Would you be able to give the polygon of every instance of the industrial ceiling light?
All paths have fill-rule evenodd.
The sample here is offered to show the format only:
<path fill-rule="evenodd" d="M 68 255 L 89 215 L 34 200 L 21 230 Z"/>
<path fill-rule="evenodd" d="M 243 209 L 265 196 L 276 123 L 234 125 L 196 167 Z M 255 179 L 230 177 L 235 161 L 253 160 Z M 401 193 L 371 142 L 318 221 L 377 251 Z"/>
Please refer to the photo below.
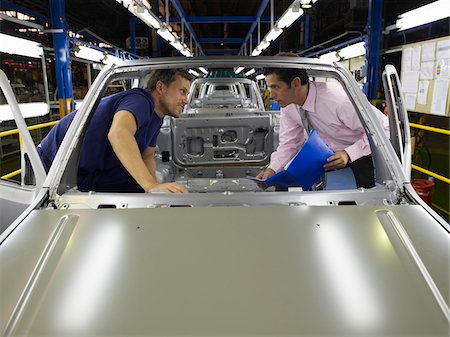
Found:
<path fill-rule="evenodd" d="M 161 27 L 161 23 L 159 19 L 151 12 L 146 8 L 141 6 L 137 5 L 135 15 L 138 17 L 145 23 L 149 26 L 154 27 L 152 28 L 158 29 Z"/>
<path fill-rule="evenodd" d="M 116 64 L 122 61 L 123 60 L 115 56 L 108 54 L 106 55 L 105 55 L 102 61 L 104 64 L 108 65 L 114 63 Z"/>
<path fill-rule="evenodd" d="M 164 39 L 169 42 L 174 42 L 176 38 L 175 37 L 164 23 L 157 31 L 158 34 Z"/>
<path fill-rule="evenodd" d="M 258 47 L 256 48 L 252 51 L 251 56 L 257 56 L 261 54 L 262 52 L 262 50 L 258 49 Z"/>
<path fill-rule="evenodd" d="M 405 13 L 398 16 L 396 23 L 397 28 L 401 31 L 436 21 L 445 18 L 450 17 L 450 12 L 448 8 L 449 3 L 448 0 L 439 0 L 429 4 L 410 11 Z"/>
<path fill-rule="evenodd" d="M 310 0 L 300 0 L 301 6 L 304 9 L 308 9 L 312 7 L 312 4 Z"/>
<path fill-rule="evenodd" d="M 243 66 L 239 67 L 236 69 L 235 68 L 235 72 L 234 70 L 235 74 L 239 74 L 245 67 L 241 67 Z"/>
<path fill-rule="evenodd" d="M 156 29 L 159 29 L 161 25 L 161 21 L 146 7 L 141 3 L 134 0 L 115 0 L 126 8 L 134 15 L 142 20 L 147 25 Z"/>
<path fill-rule="evenodd" d="M 282 28 L 286 28 L 288 27 L 300 17 L 304 12 L 300 7 L 299 3 L 294 3 L 288 8 L 280 18 L 277 23 L 277 27 Z"/>
<path fill-rule="evenodd" d="M 205 74 L 208 74 L 208 71 L 203 67 L 202 67 L 197 68 Z"/>
<path fill-rule="evenodd" d="M 339 50 L 339 54 L 341 58 L 346 59 L 348 59 L 364 55 L 366 54 L 366 50 L 365 47 L 364 42 L 358 42 L 360 43 L 353 44 Z"/>
<path fill-rule="evenodd" d="M 98 50 L 84 46 L 80 45 L 75 48 L 75 53 L 74 51 L 75 56 L 84 59 L 89 60 L 95 62 L 102 62 L 105 58 L 105 54 L 102 52 Z"/>
<path fill-rule="evenodd" d="M 265 75 L 263 74 L 259 74 L 255 77 L 257 81 L 258 80 L 262 80 L 265 79 Z"/>
<path fill-rule="evenodd" d="M 256 48 L 260 50 L 261 50 L 261 52 L 267 48 L 270 44 L 270 42 L 269 42 L 264 39 L 263 39 Z"/>
<path fill-rule="evenodd" d="M 328 62 L 333 63 L 331 62 L 336 62 L 340 61 L 340 57 L 337 56 L 337 52 L 333 51 L 322 55 L 318 57 L 319 60 L 324 62 Z"/>
<path fill-rule="evenodd" d="M 244 74 L 246 76 L 248 76 L 253 74 L 257 71 L 253 68 L 251 69 Z"/>
<path fill-rule="evenodd" d="M 40 43 L 32 41 L 0 33 L 0 52 L 31 57 L 34 58 L 40 58 L 43 54 L 43 49 Z"/>
<path fill-rule="evenodd" d="M 193 75 L 197 77 L 201 76 L 200 75 L 198 72 L 192 69 L 189 69 L 188 72 Z"/>
<path fill-rule="evenodd" d="M 172 42 L 170 42 L 170 46 L 171 45 L 176 49 L 179 51 L 181 51 L 183 48 L 183 44 L 182 46 L 181 42 L 177 39 Z"/>
<path fill-rule="evenodd" d="M 283 31 L 282 29 L 275 26 L 266 34 L 266 35 L 264 39 L 265 40 L 268 42 L 270 42 L 275 40 L 281 35 Z"/>

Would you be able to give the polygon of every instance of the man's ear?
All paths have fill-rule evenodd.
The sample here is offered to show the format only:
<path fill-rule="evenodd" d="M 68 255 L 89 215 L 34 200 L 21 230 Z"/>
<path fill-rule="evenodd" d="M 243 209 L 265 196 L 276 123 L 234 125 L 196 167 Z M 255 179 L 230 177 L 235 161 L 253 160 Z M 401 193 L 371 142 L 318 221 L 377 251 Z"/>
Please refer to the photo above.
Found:
<path fill-rule="evenodd" d="M 155 87 L 156 91 L 160 94 L 162 94 L 165 86 L 163 82 L 159 80 L 158 80 Z"/>
<path fill-rule="evenodd" d="M 295 77 L 292 81 L 291 84 L 294 88 L 298 88 L 301 87 L 301 79 L 299 77 Z"/>

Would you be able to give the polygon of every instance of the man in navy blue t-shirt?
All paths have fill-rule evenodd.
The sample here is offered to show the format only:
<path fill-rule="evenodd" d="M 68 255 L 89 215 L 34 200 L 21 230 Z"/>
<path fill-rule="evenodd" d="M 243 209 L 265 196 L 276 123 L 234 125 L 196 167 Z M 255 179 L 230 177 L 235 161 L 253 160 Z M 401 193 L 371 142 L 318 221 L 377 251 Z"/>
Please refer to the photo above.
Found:
<path fill-rule="evenodd" d="M 184 193 L 188 191 L 181 185 L 174 183 L 159 184 L 156 180 L 155 146 L 157 137 L 160 131 L 164 116 L 179 117 L 187 100 L 192 76 L 183 70 L 169 69 L 152 71 L 146 90 L 135 88 L 103 98 L 99 104 L 89 124 L 83 142 L 78 167 L 77 185 L 80 191 L 114 192 L 148 192 L 153 189 L 161 189 L 173 193 Z M 62 119 L 41 142 L 37 148 L 46 169 L 48 171 L 59 147 L 76 113 L 75 111 Z"/>

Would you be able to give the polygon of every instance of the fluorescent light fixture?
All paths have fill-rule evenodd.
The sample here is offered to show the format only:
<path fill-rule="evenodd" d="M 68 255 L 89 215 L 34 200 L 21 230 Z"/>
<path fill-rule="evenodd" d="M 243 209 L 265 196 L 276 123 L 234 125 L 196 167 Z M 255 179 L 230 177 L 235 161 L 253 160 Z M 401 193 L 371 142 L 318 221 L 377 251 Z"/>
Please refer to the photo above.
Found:
<path fill-rule="evenodd" d="M 114 63 L 116 64 L 123 61 L 119 58 L 113 55 L 107 54 L 103 60 L 103 63 L 108 65 Z"/>
<path fill-rule="evenodd" d="M 183 45 L 181 43 L 178 39 L 174 40 L 176 41 L 170 42 L 170 46 L 171 45 L 176 49 L 179 51 L 181 51 L 183 49 Z"/>
<path fill-rule="evenodd" d="M 398 16 L 398 20 L 396 21 L 396 25 L 400 31 L 423 25 L 432 22 L 449 17 L 450 15 L 449 4 L 448 0 L 439 0 L 429 4 L 410 11 Z"/>
<path fill-rule="evenodd" d="M 261 80 L 265 79 L 265 75 L 263 74 L 259 74 L 256 76 L 256 80 Z"/>
<path fill-rule="evenodd" d="M 248 76 L 253 74 L 257 71 L 253 68 L 251 69 L 244 74 L 246 76 Z"/>
<path fill-rule="evenodd" d="M 188 72 L 193 75 L 197 77 L 200 75 L 198 72 L 192 69 L 188 69 L 190 70 Z"/>
<path fill-rule="evenodd" d="M 293 4 L 287 9 L 278 21 L 277 23 L 277 27 L 281 28 L 281 29 L 289 27 L 292 23 L 298 19 L 304 12 L 300 7 L 298 4 Z"/>
<path fill-rule="evenodd" d="M 0 52 L 17 55 L 25 56 L 35 58 L 40 58 L 43 54 L 43 49 L 40 43 L 0 33 Z"/>
<path fill-rule="evenodd" d="M 180 52 L 186 57 L 193 57 L 193 54 L 189 48 L 183 48 Z"/>
<path fill-rule="evenodd" d="M 235 74 L 239 74 L 245 67 L 241 67 L 243 66 L 239 67 L 236 69 L 235 68 L 235 72 L 234 70 Z"/>
<path fill-rule="evenodd" d="M 269 42 L 273 41 L 277 39 L 279 35 L 281 35 L 283 31 L 282 29 L 274 26 L 266 35 L 264 39 L 265 40 L 268 42 Z"/>
<path fill-rule="evenodd" d="M 251 56 L 257 56 L 261 54 L 262 52 L 262 50 L 258 49 L 258 47 L 256 48 L 252 51 Z"/>
<path fill-rule="evenodd" d="M 256 49 L 259 49 L 261 52 L 267 48 L 270 44 L 271 43 L 265 40 L 262 40 L 258 46 L 257 45 Z"/>
<path fill-rule="evenodd" d="M 334 51 L 322 55 L 318 57 L 319 60 L 325 62 L 330 62 L 328 63 L 336 62 L 340 60 L 337 56 L 335 51 Z"/>
<path fill-rule="evenodd" d="M 147 25 L 156 29 L 159 29 L 161 25 L 161 21 L 155 16 L 155 14 L 148 10 L 145 6 L 138 2 L 134 0 L 115 0 L 119 3 L 120 3 L 126 8 L 133 14 L 137 17 L 141 19 Z"/>
<path fill-rule="evenodd" d="M 174 42 L 176 38 L 175 37 L 167 27 L 164 23 L 157 31 L 158 34 L 164 39 L 169 42 Z"/>
<path fill-rule="evenodd" d="M 105 58 L 105 54 L 102 52 L 98 50 L 84 46 L 79 46 L 78 45 L 75 51 L 75 56 L 80 58 L 96 62 L 101 62 Z"/>
<path fill-rule="evenodd" d="M 22 103 L 18 104 L 20 110 L 24 118 L 29 118 L 33 117 L 42 116 L 48 114 L 50 110 L 50 108 L 48 104 L 41 102 L 35 102 L 33 103 Z M 14 121 L 14 117 L 11 109 L 8 104 L 2 104 L 0 107 L 0 122 L 8 121 L 10 120 Z"/>
<path fill-rule="evenodd" d="M 159 19 L 151 12 L 149 11 L 145 8 L 144 7 L 142 12 L 137 11 L 135 14 L 138 17 L 145 23 L 149 26 L 154 27 L 152 28 L 158 29 L 161 27 L 161 23 Z"/>
<path fill-rule="evenodd" d="M 202 67 L 197 68 L 205 74 L 208 74 L 208 71 L 203 67 Z"/>
<path fill-rule="evenodd" d="M 366 54 L 366 48 L 365 50 L 364 42 L 361 42 L 354 44 L 341 49 L 339 52 L 340 57 L 344 59 L 348 59 L 364 55 Z"/>

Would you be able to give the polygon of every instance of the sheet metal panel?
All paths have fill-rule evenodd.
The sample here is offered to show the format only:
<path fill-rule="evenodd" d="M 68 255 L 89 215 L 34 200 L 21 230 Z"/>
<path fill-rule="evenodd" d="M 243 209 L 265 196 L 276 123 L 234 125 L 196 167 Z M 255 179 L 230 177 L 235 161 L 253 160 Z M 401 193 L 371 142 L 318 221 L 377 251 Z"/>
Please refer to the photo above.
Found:
<path fill-rule="evenodd" d="M 395 234 L 384 229 L 388 226 L 376 212 L 391 211 L 409 232 L 410 237 L 448 303 L 449 263 L 449 236 L 442 228 L 424 228 L 425 211 L 418 206 L 294 206 L 253 206 L 249 207 L 214 207 L 35 211 L 4 245 L 0 246 L 1 276 L 1 331 L 5 328 L 14 301 L 32 269 L 30 254 L 36 256 L 55 226 L 64 215 L 72 214 L 69 226 L 64 230 L 60 247 L 53 251 L 51 261 L 45 265 L 34 289 L 12 331 L 17 334 L 55 336 L 82 335 L 279 335 L 327 336 L 346 335 L 369 335 L 448 336 L 449 325 L 419 270 Z"/>

